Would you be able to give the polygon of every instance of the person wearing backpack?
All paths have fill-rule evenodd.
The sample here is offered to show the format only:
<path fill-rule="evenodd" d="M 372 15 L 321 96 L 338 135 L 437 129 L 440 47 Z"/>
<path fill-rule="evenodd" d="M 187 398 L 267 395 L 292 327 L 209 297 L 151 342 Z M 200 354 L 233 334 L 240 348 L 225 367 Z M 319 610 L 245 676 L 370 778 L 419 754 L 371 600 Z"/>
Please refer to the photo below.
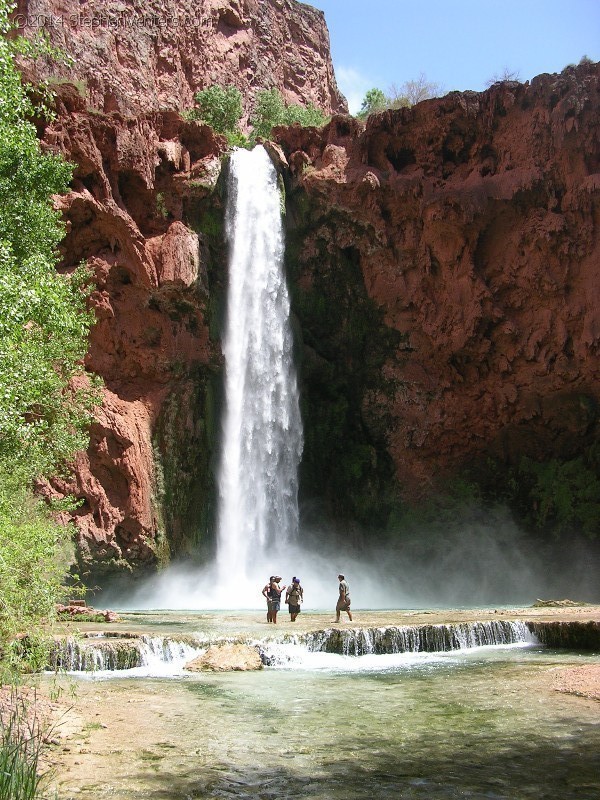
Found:
<path fill-rule="evenodd" d="M 303 600 L 303 589 L 300 584 L 300 579 L 296 577 L 293 577 L 291 585 L 287 587 L 286 598 L 286 602 L 288 605 L 291 621 L 294 622 L 301 609 L 300 606 Z"/>

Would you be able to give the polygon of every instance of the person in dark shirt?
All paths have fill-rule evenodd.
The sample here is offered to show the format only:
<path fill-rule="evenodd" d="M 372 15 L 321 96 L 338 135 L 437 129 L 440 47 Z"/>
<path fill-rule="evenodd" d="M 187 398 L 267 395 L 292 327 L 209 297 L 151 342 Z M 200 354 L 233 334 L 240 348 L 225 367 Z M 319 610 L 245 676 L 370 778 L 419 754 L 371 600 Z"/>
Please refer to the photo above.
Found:
<path fill-rule="evenodd" d="M 282 592 L 286 589 L 286 585 L 280 587 L 279 583 L 282 579 L 281 576 L 272 576 L 269 585 L 263 589 L 263 594 L 267 599 L 268 606 L 267 621 L 276 624 L 277 622 L 277 614 L 280 609 L 281 597 Z"/>
<path fill-rule="evenodd" d="M 269 594 L 270 587 L 273 580 L 274 580 L 274 576 L 270 576 L 269 581 L 264 587 L 262 591 L 263 596 L 266 598 L 267 606 L 267 621 L 268 623 L 272 622 L 271 600 Z"/>

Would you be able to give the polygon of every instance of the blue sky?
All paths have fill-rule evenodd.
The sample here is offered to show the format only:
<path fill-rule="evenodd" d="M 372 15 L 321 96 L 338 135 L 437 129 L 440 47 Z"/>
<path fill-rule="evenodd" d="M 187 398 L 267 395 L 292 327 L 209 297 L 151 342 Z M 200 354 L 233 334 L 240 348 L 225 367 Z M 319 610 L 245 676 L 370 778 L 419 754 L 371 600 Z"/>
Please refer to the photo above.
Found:
<path fill-rule="evenodd" d="M 425 0 L 309 0 L 309 4 L 324 11 L 330 34 L 332 52 L 338 85 L 349 101 L 350 111 L 356 113 L 367 90 L 375 86 L 387 92 L 392 83 L 399 87 L 406 81 L 416 79 L 423 73 L 429 81 L 440 85 L 444 93 L 454 90 L 483 90 L 491 77 L 501 75 L 506 68 L 524 82 L 543 72 L 560 72 L 567 64 L 576 63 L 585 55 L 596 61 L 600 61 L 600 0 Z"/>

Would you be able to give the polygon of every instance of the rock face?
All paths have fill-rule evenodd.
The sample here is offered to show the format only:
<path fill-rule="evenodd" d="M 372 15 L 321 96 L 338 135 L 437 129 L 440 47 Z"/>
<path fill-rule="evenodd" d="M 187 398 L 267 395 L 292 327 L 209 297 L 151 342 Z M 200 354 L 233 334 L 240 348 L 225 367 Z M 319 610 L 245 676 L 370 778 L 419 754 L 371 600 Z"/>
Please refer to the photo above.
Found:
<path fill-rule="evenodd" d="M 292 168 L 288 191 L 290 238 L 289 266 L 294 282 L 294 307 L 303 336 L 303 387 L 306 427 L 305 482 L 335 503 L 348 504 L 366 518 L 377 513 L 386 486 L 399 485 L 406 498 L 426 493 L 466 463 L 489 456 L 514 464 L 524 455 L 537 459 L 574 459 L 597 437 L 600 394 L 600 318 L 598 268 L 600 261 L 600 102 L 598 65 L 589 64 L 534 79 L 530 84 L 502 83 L 483 93 L 460 93 L 370 117 L 365 128 L 349 117 L 338 117 L 322 130 L 279 129 L 277 138 Z M 321 444 L 329 439 L 332 451 L 325 454 Z"/>
<path fill-rule="evenodd" d="M 32 78 L 48 78 L 53 82 L 67 80 L 78 86 L 88 107 L 107 112 L 117 111 L 129 115 L 151 111 L 180 110 L 193 107 L 195 92 L 212 84 L 237 85 L 248 105 L 258 89 L 278 87 L 288 102 L 313 103 L 327 114 L 347 110 L 345 101 L 338 91 L 331 62 L 328 33 L 322 12 L 293 0 L 170 0 L 147 0 L 143 6 L 106 0 L 90 0 L 83 4 L 77 0 L 20 0 L 16 18 L 21 33 L 29 37 L 44 27 L 53 43 L 73 58 L 73 64 L 65 67 L 38 58 Z"/>
<path fill-rule="evenodd" d="M 104 379 L 104 401 L 92 426 L 90 448 L 76 459 L 74 479 L 56 479 L 44 489 L 49 494 L 71 494 L 81 503 L 75 513 L 83 568 L 93 566 L 95 574 L 135 566 L 154 566 L 201 537 L 206 528 L 211 488 L 208 465 L 213 453 L 208 429 L 213 378 L 221 368 L 220 347 L 209 335 L 209 301 L 210 237 L 202 232 L 203 223 L 211 220 L 204 204 L 219 208 L 220 202 L 215 186 L 220 173 L 224 140 L 199 123 L 186 123 L 176 114 L 152 114 L 126 119 L 115 113 L 108 117 L 84 111 L 77 96 L 65 85 L 58 101 L 58 118 L 44 132 L 43 146 L 62 152 L 77 165 L 71 193 L 56 200 L 66 220 L 67 234 L 62 247 L 63 269 L 70 270 L 84 260 L 97 282 L 90 302 L 98 320 L 91 333 L 87 365 Z M 218 297 L 219 277 L 212 280 L 212 296 Z M 184 215 L 198 230 L 180 221 Z"/>
<path fill-rule="evenodd" d="M 599 66 L 585 65 L 525 85 L 504 83 L 481 94 L 463 93 L 371 117 L 366 127 L 349 117 L 337 115 L 325 129 L 280 129 L 276 132 L 287 189 L 288 267 L 299 349 L 305 440 L 302 479 L 303 500 L 323 502 L 323 514 L 383 526 L 396 497 L 417 498 L 469 463 L 492 456 L 510 464 L 526 454 L 536 459 L 575 458 L 598 434 L 600 313 L 598 298 L 600 162 Z M 75 513 L 82 561 L 97 574 L 146 568 L 209 543 L 222 359 L 219 339 L 225 280 L 221 162 L 227 143 L 207 128 L 166 110 L 133 115 L 91 113 L 73 85 L 59 85 L 58 118 L 40 130 L 44 147 L 60 151 L 77 164 L 71 194 L 58 200 L 68 228 L 62 254 L 65 271 L 85 260 L 97 278 L 92 300 L 98 321 L 91 335 L 88 366 L 103 376 L 106 388 L 88 452 L 79 456 L 72 481 L 56 480 L 45 489 L 49 494 L 74 494 L 82 503 Z M 136 68 L 125 59 L 118 75 L 131 109 L 146 101 L 146 75 L 140 74 L 138 93 L 130 88 Z M 94 97 L 102 97 L 103 60 L 97 55 Z M 243 33 L 232 12 L 219 17 L 221 27 Z M 287 2 L 259 3 L 260 14 L 286 10 Z M 251 4 L 233 4 L 243 22 Z"/>

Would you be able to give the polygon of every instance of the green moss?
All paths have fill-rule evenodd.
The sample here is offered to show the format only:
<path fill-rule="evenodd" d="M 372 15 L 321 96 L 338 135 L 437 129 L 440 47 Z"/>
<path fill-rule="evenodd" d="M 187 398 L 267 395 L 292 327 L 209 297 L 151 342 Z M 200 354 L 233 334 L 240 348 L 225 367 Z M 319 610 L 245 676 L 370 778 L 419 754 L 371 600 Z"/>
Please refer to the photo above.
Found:
<path fill-rule="evenodd" d="M 555 538 L 574 532 L 580 532 L 589 539 L 597 539 L 600 535 L 600 442 L 593 439 L 583 453 L 575 459 L 562 459 L 554 458 L 538 461 L 526 456 L 522 457 L 517 466 L 504 464 L 496 459 L 488 459 L 484 469 L 479 471 L 479 479 L 484 499 L 488 502 L 503 502 L 509 506 L 518 520 L 531 531 Z"/>
<path fill-rule="evenodd" d="M 278 174 L 277 178 L 277 182 L 280 199 L 280 211 L 282 216 L 286 216 L 286 193 L 285 184 L 282 175 Z"/>
<path fill-rule="evenodd" d="M 156 543 L 157 558 L 161 564 L 167 563 L 171 556 L 184 552 L 192 552 L 198 547 L 208 543 L 214 504 L 214 479 L 212 471 L 215 425 L 214 377 L 206 371 L 201 371 L 181 384 L 165 404 L 156 428 L 154 442 L 156 473 L 161 476 L 162 487 L 156 492 L 160 509 L 157 514 L 164 528 L 164 535 L 160 530 Z"/>
<path fill-rule="evenodd" d="M 222 213 L 218 209 L 210 208 L 204 212 L 193 227 L 196 231 L 210 238 L 222 239 L 223 234 L 223 228 L 224 222 Z"/>
<path fill-rule="evenodd" d="M 156 208 L 158 215 L 165 219 L 169 218 L 169 212 L 166 206 L 165 201 L 164 193 L 159 191 L 156 195 Z"/>
<path fill-rule="evenodd" d="M 339 221 L 333 213 L 322 227 L 322 239 L 315 239 L 314 228 L 300 193 L 294 193 L 290 208 L 297 225 L 288 240 L 287 253 L 288 271 L 291 277 L 292 308 L 300 330 L 300 368 L 301 402 L 305 441 L 301 470 L 301 499 L 319 499 L 329 517 L 339 521 L 356 520 L 368 528 L 382 527 L 388 518 L 390 498 L 395 495 L 394 470 L 386 448 L 383 428 L 368 409 L 368 397 L 376 393 L 387 393 L 392 389 L 382 375 L 382 366 L 396 351 L 398 335 L 384 324 L 382 313 L 368 296 L 363 279 L 359 250 L 353 247 L 335 249 L 329 243 L 335 241 Z M 303 244 L 308 235 L 317 251 L 309 260 L 302 260 Z M 299 280 L 302 272 L 310 274 L 310 281 Z"/>

